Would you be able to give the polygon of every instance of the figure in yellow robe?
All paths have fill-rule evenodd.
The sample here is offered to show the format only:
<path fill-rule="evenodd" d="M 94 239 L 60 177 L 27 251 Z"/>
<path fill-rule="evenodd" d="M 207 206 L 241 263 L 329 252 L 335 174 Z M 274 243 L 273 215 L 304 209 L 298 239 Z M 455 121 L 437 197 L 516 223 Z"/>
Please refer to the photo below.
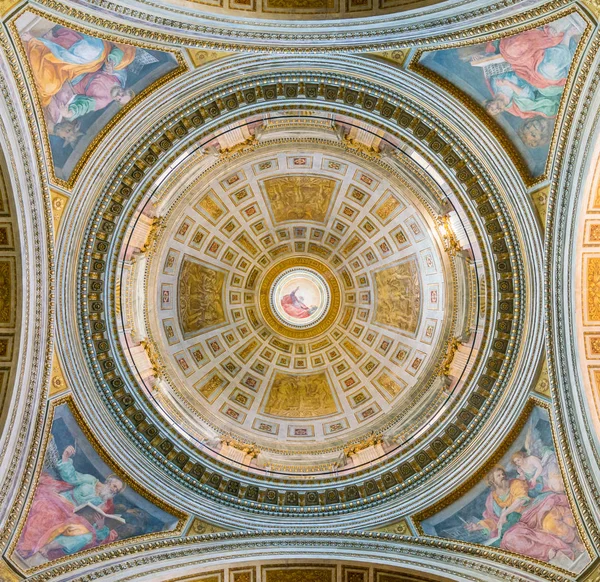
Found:
<path fill-rule="evenodd" d="M 99 71 L 106 64 L 116 71 L 125 69 L 135 58 L 136 47 L 112 42 L 90 36 L 58 25 L 51 32 L 49 38 L 42 37 L 36 38 L 26 33 L 21 36 L 27 44 L 28 59 L 35 79 L 42 107 L 47 107 L 53 98 L 63 87 L 66 83 L 75 83 L 85 75 Z"/>

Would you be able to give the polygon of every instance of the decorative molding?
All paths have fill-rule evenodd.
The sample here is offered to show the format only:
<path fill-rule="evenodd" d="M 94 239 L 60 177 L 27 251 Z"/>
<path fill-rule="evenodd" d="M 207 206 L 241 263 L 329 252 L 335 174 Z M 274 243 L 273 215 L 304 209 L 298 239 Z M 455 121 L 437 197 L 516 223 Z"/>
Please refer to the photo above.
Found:
<path fill-rule="evenodd" d="M 596 559 L 596 562 L 579 578 L 580 582 L 600 582 L 600 565 Z"/>
<path fill-rule="evenodd" d="M 167 13 L 157 14 L 155 9 L 165 7 L 151 0 L 139 0 L 139 4 L 148 6 L 148 10 L 115 2 L 110 4 L 111 18 L 92 17 L 88 11 L 67 7 L 57 0 L 40 0 L 41 4 L 59 13 L 67 14 L 79 21 L 87 21 L 101 27 L 135 35 L 138 31 L 132 30 L 129 23 L 133 20 L 144 26 L 150 25 L 173 33 L 155 32 L 153 37 L 160 42 L 221 50 L 231 50 L 239 48 L 269 52 L 333 52 L 363 50 L 393 50 L 410 46 L 419 46 L 427 35 L 434 41 L 441 42 L 485 34 L 529 21 L 571 4 L 571 0 L 557 0 L 520 12 L 510 9 L 518 1 L 509 0 L 476 6 L 469 2 L 460 1 L 453 7 L 452 14 L 434 15 L 419 22 L 415 15 L 380 16 L 376 19 L 344 19 L 322 23 L 304 23 L 304 30 L 298 31 L 298 21 L 282 21 L 266 23 L 256 20 L 249 27 L 249 19 L 240 19 L 203 13 L 201 19 L 195 18 L 196 14 L 172 6 Z M 84 3 L 88 9 L 98 7 L 108 10 L 103 0 L 88 0 Z M 437 9 L 447 12 L 450 7 L 441 2 Z M 499 12 L 508 15 L 501 20 L 492 20 Z M 466 31 L 458 24 L 466 22 L 472 26 Z M 127 19 L 127 25 L 122 25 L 123 14 Z M 423 11 L 415 11 L 419 17 Z M 180 32 L 189 36 L 182 38 Z"/>
<path fill-rule="evenodd" d="M 411 528 L 407 519 L 402 519 L 397 521 L 378 528 L 374 528 L 373 531 L 385 533 L 391 533 L 404 536 L 409 536 L 413 535 Z"/>
<path fill-rule="evenodd" d="M 577 358 L 573 331 L 577 325 L 572 316 L 572 307 L 579 298 L 574 292 L 575 275 L 573 249 L 577 238 L 576 221 L 579 213 L 573 210 L 575 204 L 581 204 L 590 157 L 593 153 L 599 120 L 597 107 L 600 72 L 593 67 L 597 64 L 596 57 L 600 48 L 600 41 L 596 35 L 592 41 L 585 60 L 581 65 L 577 81 L 582 87 L 585 79 L 585 97 L 578 108 L 568 108 L 563 124 L 572 132 L 566 133 L 556 154 L 556 171 L 548 197 L 547 229 L 544 252 L 546 257 L 544 270 L 545 290 L 545 326 L 548 339 L 546 346 L 551 395 L 555 406 L 555 428 L 559 441 L 571 445 L 562 449 L 562 457 L 590 536 L 596 545 L 600 547 L 600 531 L 598 525 L 598 508 L 600 504 L 600 491 L 597 478 L 600 456 L 586 411 L 587 401 L 578 370 Z M 559 296 L 565 301 L 550 301 Z"/>
<path fill-rule="evenodd" d="M 0 0 L 0 17 L 3 17 L 8 13 L 18 4 L 23 0 Z"/>
<path fill-rule="evenodd" d="M 313 556 L 315 560 L 321 560 L 329 555 L 341 555 L 355 563 L 361 563 L 369 555 L 370 567 L 400 566 L 406 569 L 417 566 L 419 570 L 443 576 L 456 576 L 458 572 L 462 580 L 475 580 L 482 582 L 501 580 L 515 582 L 548 580 L 554 582 L 572 582 L 574 577 L 532 563 L 515 556 L 496 563 L 497 553 L 492 550 L 482 553 L 481 548 L 463 547 L 458 551 L 457 543 L 447 550 L 434 541 L 380 532 L 341 532 L 335 529 L 318 532 L 302 528 L 289 531 L 219 533 L 188 537 L 177 540 L 140 544 L 130 549 L 129 555 L 125 556 L 116 549 L 103 553 L 104 565 L 94 562 L 94 557 L 74 561 L 70 566 L 71 576 L 76 575 L 79 582 L 89 582 L 118 575 L 123 582 L 173 571 L 175 565 L 185 564 L 213 570 L 215 565 L 226 560 L 240 568 L 242 560 L 247 562 L 250 551 L 255 560 L 267 558 L 271 564 L 275 560 L 288 560 L 297 556 L 304 561 Z M 46 570 L 37 577 L 30 577 L 31 582 L 41 582 L 65 571 L 55 568 Z M 123 578 L 124 571 L 132 573 Z"/>
<path fill-rule="evenodd" d="M 366 56 L 383 60 L 385 62 L 401 69 L 403 69 L 411 50 L 407 48 L 405 49 L 392 50 L 386 51 L 366 53 L 365 57 Z"/>
<path fill-rule="evenodd" d="M 200 68 L 212 62 L 232 56 L 240 54 L 241 53 L 237 52 L 196 49 L 187 49 L 191 60 L 195 68 Z"/>
<path fill-rule="evenodd" d="M 191 536 L 209 534 L 222 532 L 231 531 L 230 529 L 221 527 L 210 523 L 207 521 L 197 517 L 194 518 L 186 535 Z"/>
<path fill-rule="evenodd" d="M 16 573 L 4 559 L 0 559 L 0 581 L 5 582 L 17 582 L 24 579 Z"/>
<path fill-rule="evenodd" d="M 51 376 L 49 393 L 49 397 L 53 397 L 58 395 L 64 392 L 68 389 L 62 370 L 57 353 L 55 351 L 53 358 Z"/>
<path fill-rule="evenodd" d="M 537 382 L 535 384 L 533 391 L 538 394 L 547 398 L 551 399 L 550 385 L 549 380 L 547 363 L 545 359 L 544 359 Z"/>
<path fill-rule="evenodd" d="M 7 68 L 12 75 L 13 84 L 9 84 L 3 72 L 0 77 L 2 119 L 1 128 L 14 194 L 14 201 L 25 229 L 21 233 L 22 280 L 21 295 L 23 303 L 22 324 L 23 344 L 29 346 L 28 352 L 21 354 L 22 367 L 19 375 L 14 381 L 16 398 L 13 405 L 0 458 L 9 460 L 4 466 L 0 491 L 0 506 L 4 512 L 3 526 L 0 530 L 0 546 L 5 546 L 18 519 L 35 463 L 35 456 L 22 454 L 35 449 L 42 437 L 44 408 L 42 404 L 45 400 L 50 373 L 53 344 L 52 338 L 54 299 L 54 251 L 52 231 L 52 219 L 49 190 L 44 179 L 39 179 L 35 172 L 44 166 L 43 151 L 35 129 L 35 120 L 23 79 L 7 36 L 3 30 L 0 34 L 0 44 Z M 23 97 L 18 106 L 14 103 L 18 92 Z M 29 129 L 29 137 L 25 137 L 24 127 Z M 17 450 L 20 454 L 11 454 L 8 450 Z"/>
<path fill-rule="evenodd" d="M 70 198 L 58 190 L 50 188 L 51 198 L 51 202 L 55 240 L 58 235 L 58 231 L 60 226 L 62 217 Z"/>
<path fill-rule="evenodd" d="M 531 193 L 531 197 L 534 203 L 537 212 L 541 222 L 542 227 L 542 231 L 545 231 L 546 224 L 547 212 L 548 197 L 550 190 L 550 184 L 543 187 L 535 190 Z"/>

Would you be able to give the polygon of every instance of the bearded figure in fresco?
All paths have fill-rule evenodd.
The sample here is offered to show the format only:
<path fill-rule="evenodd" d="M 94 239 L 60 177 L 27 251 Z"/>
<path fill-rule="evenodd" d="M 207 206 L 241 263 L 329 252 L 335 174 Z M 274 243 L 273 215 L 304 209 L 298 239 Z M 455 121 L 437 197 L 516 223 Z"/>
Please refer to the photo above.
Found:
<path fill-rule="evenodd" d="M 488 545 L 531 557 L 549 563 L 560 551 L 573 561 L 583 549 L 566 495 L 548 491 L 542 492 L 532 497 L 530 493 L 531 483 L 525 478 L 509 479 L 504 468 L 498 465 L 487 475 L 487 483 L 490 489 L 482 519 L 476 523 L 471 522 L 464 525 L 469 532 L 484 531 L 490 540 Z M 531 462 L 533 472 L 530 478 L 535 487 L 538 475 Z"/>
<path fill-rule="evenodd" d="M 113 497 L 124 490 L 124 483 L 115 476 L 109 476 L 104 483 L 92 475 L 80 473 L 75 470 L 71 457 L 75 454 L 75 447 L 69 446 L 64 451 L 61 458 L 56 464 L 56 469 L 62 480 L 53 479 L 47 472 L 42 473 L 27 519 L 17 546 L 17 551 L 22 558 L 27 559 L 38 553 L 46 559 L 55 559 L 66 554 L 73 554 L 83 549 L 116 540 L 119 534 L 113 529 L 109 529 L 104 523 L 105 519 L 100 512 L 90 521 L 77 513 L 77 509 L 88 504 L 97 507 L 105 514 L 114 514 Z"/>

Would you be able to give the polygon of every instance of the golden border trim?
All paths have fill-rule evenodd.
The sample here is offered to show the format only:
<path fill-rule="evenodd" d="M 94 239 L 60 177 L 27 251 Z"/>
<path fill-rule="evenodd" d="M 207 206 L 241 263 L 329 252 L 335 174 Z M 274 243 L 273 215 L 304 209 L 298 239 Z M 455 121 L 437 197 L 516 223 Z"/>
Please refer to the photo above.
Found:
<path fill-rule="evenodd" d="M 350 43 L 341 47 L 323 44 L 315 47 L 280 46 L 276 48 L 270 45 L 265 46 L 261 41 L 261 33 L 252 31 L 249 36 L 255 44 L 247 44 L 247 40 L 236 37 L 232 40 L 212 40 L 192 36 L 186 37 L 156 31 L 151 34 L 156 41 L 183 45 L 183 38 L 186 45 L 193 48 L 270 53 L 296 54 L 341 53 L 348 54 L 396 49 L 417 46 L 422 43 L 422 38 L 417 38 L 400 41 L 387 40 L 385 44 L 362 41 L 353 44 L 354 35 L 343 34 L 342 39 Z M 129 24 L 125 25 L 117 20 L 93 15 L 58 0 L 36 0 L 39 4 L 58 13 L 66 14 L 81 21 L 88 21 L 106 29 L 122 31 L 126 34 L 139 31 Z M 550 0 L 550 2 L 540 7 L 534 7 L 524 12 L 512 15 L 495 22 L 475 25 L 468 29 L 471 35 L 487 34 L 492 27 L 499 28 L 510 26 L 520 22 L 525 22 L 537 17 L 544 12 L 561 9 L 569 4 L 569 0 Z M 458 39 L 464 37 L 464 30 L 455 32 L 435 35 L 431 40 Z M 157 19 L 153 22 L 144 17 L 141 25 L 164 24 L 164 20 Z M 223 29 L 218 27 L 220 23 L 210 30 L 223 37 Z M 454 21 L 439 18 L 436 22 L 442 26 Z M 497 7 L 493 6 L 484 10 L 486 14 L 492 13 Z M 191 30 L 191 35 L 198 32 L 196 28 Z M 174 25 L 181 25 L 182 21 L 176 21 Z M 285 39 L 291 33 L 284 32 Z M 311 24 L 318 24 L 317 20 Z"/>
<path fill-rule="evenodd" d="M 286 337 L 294 339 L 304 339 L 313 338 L 325 332 L 335 321 L 340 311 L 341 303 L 341 294 L 339 282 L 329 267 L 320 261 L 310 257 L 290 257 L 276 264 L 267 272 L 259 286 L 260 292 L 259 305 L 261 313 L 269 326 L 278 333 Z M 304 267 L 312 269 L 322 276 L 329 286 L 331 297 L 330 307 L 327 314 L 322 321 L 313 327 L 305 329 L 297 329 L 284 325 L 272 313 L 269 300 L 271 286 L 276 277 L 285 270 L 294 267 Z"/>
<path fill-rule="evenodd" d="M 438 46 L 430 49 L 418 49 L 411 58 L 407 68 L 441 88 L 465 106 L 492 134 L 498 141 L 516 167 L 525 185 L 529 188 L 541 183 L 548 179 L 561 128 L 561 121 L 564 116 L 567 103 L 577 75 L 577 68 L 590 38 L 594 27 L 588 15 L 575 6 L 546 16 L 540 19 L 509 30 L 505 30 L 480 37 L 472 38 L 466 41 L 455 42 Z M 586 27 L 575 52 L 563 94 L 549 148 L 544 170 L 540 176 L 534 177 L 530 172 L 524 157 L 518 150 L 499 123 L 485 111 L 483 106 L 455 85 L 419 62 L 424 54 L 460 47 L 479 44 L 515 35 L 555 21 L 572 14 L 578 14 L 586 22 Z"/>
<path fill-rule="evenodd" d="M 34 107 L 41 129 L 44 152 L 49 163 L 48 168 L 51 182 L 68 190 L 72 189 L 87 162 L 105 136 L 139 103 L 158 89 L 189 70 L 185 60 L 180 51 L 122 37 L 95 29 L 87 28 L 78 23 L 65 20 L 34 7 L 25 4 L 22 10 L 16 13 L 7 24 L 21 63 L 26 75 L 28 89 L 33 97 Z M 178 65 L 176 69 L 164 75 L 140 92 L 128 103 L 119 110 L 97 134 L 90 144 L 85 150 L 73 169 L 68 179 L 59 178 L 56 174 L 45 118 L 29 61 L 15 22 L 25 13 L 29 13 L 66 27 L 107 41 L 116 42 L 146 49 L 169 53 L 173 55 Z"/>
<path fill-rule="evenodd" d="M 268 582 L 269 577 L 268 575 L 269 571 L 281 572 L 283 570 L 309 570 L 327 573 L 331 575 L 330 582 L 335 582 L 337 571 L 337 563 L 329 564 L 321 564 L 313 562 L 298 562 L 298 563 L 286 561 L 281 563 L 267 563 L 259 564 L 260 568 L 261 578 L 262 582 Z"/>
<path fill-rule="evenodd" d="M 72 396 L 68 395 L 56 399 L 50 402 L 45 418 L 46 424 L 38 456 L 34 479 L 27 493 L 28 498 L 21 512 L 18 525 L 13 534 L 12 540 L 5 554 L 5 558 L 20 572 L 29 575 L 53 566 L 94 554 L 109 548 L 124 548 L 134 540 L 138 542 L 154 541 L 181 536 L 190 516 L 165 502 L 136 481 L 119 466 L 104 450 L 81 414 Z M 130 488 L 161 509 L 177 518 L 178 522 L 172 530 L 143 535 L 116 541 L 101 546 L 78 552 L 70 556 L 66 556 L 23 571 L 12 559 L 15 549 L 28 516 L 31 504 L 38 486 L 55 416 L 55 409 L 63 404 L 67 404 L 77 423 L 94 450 L 115 474 L 125 481 Z"/>
<path fill-rule="evenodd" d="M 168 578 L 165 582 L 200 582 L 205 581 L 213 576 L 217 576 L 220 582 L 226 582 L 225 577 L 225 568 L 220 570 L 209 570 L 211 571 L 193 573 L 181 576 L 174 578 Z"/>

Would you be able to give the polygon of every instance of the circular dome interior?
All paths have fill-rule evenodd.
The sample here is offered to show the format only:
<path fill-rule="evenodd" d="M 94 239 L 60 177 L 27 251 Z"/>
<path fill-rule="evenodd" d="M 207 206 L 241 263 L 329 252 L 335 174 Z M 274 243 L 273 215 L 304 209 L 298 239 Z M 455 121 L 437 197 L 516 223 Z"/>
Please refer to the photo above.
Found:
<path fill-rule="evenodd" d="M 472 346 L 464 346 L 459 370 L 449 376 L 449 360 L 474 331 L 477 299 L 475 265 L 455 256 L 468 234 L 451 232 L 451 219 L 460 227 L 458 216 L 441 189 L 375 128 L 335 122 L 330 116 L 281 114 L 236 125 L 195 149 L 140 207 L 121 255 L 117 303 L 122 306 L 120 338 L 141 386 L 151 396 L 157 409 L 188 439 L 219 458 L 251 469 L 302 475 L 352 469 L 397 450 L 418 433 L 448 403 L 472 357 Z"/>

